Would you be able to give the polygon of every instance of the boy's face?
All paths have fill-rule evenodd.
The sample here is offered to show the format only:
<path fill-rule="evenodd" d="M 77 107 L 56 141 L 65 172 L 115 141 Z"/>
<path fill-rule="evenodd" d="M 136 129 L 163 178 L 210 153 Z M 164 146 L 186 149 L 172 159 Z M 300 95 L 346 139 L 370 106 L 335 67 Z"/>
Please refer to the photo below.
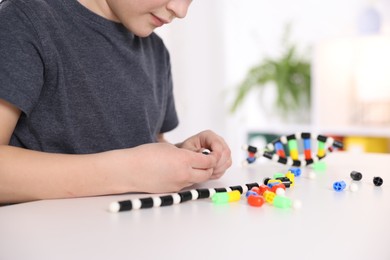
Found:
<path fill-rule="evenodd" d="M 145 37 L 151 34 L 154 29 L 170 22 L 175 18 L 183 18 L 186 16 L 188 8 L 192 0 L 105 0 L 110 10 L 109 11 L 111 17 L 107 17 L 121 23 L 137 36 Z"/>

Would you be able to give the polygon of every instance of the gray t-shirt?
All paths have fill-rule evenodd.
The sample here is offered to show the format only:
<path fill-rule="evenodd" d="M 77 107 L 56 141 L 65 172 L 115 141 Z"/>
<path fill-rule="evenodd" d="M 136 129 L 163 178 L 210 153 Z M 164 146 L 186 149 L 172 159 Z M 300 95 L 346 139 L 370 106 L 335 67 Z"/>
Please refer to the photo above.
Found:
<path fill-rule="evenodd" d="M 0 97 L 21 109 L 22 113 L 11 139 L 10 145 L 41 151 L 77 154 L 98 152 L 135 146 L 156 141 L 157 134 L 169 131 L 176 127 L 178 122 L 173 95 L 169 54 L 161 39 L 154 33 L 144 38 L 137 37 L 120 24 L 108 20 L 90 11 L 75 0 L 5 0 L 0 5 Z"/>

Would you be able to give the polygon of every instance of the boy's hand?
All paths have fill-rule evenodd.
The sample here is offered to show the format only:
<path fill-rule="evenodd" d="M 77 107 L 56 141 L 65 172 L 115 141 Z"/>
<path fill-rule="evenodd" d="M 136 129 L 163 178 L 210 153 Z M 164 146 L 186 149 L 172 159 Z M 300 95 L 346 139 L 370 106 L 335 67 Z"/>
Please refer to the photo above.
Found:
<path fill-rule="evenodd" d="M 217 164 L 217 160 L 215 156 L 205 155 L 200 152 L 195 152 L 185 149 L 180 149 L 173 144 L 165 143 L 144 144 L 134 148 L 114 151 L 115 161 L 115 168 L 117 178 L 116 182 L 125 185 L 123 190 L 157 193 L 176 192 L 186 187 L 209 180 L 213 174 L 214 168 Z"/>
<path fill-rule="evenodd" d="M 212 152 L 207 156 L 215 156 L 216 160 L 216 164 L 213 168 L 213 172 L 210 178 L 215 179 L 220 178 L 225 172 L 232 164 L 231 153 L 230 149 L 222 137 L 219 136 L 210 130 L 206 130 L 195 135 L 187 139 L 183 143 L 176 145 L 180 148 L 186 149 L 192 151 L 201 153 L 205 148 L 210 150 Z"/>

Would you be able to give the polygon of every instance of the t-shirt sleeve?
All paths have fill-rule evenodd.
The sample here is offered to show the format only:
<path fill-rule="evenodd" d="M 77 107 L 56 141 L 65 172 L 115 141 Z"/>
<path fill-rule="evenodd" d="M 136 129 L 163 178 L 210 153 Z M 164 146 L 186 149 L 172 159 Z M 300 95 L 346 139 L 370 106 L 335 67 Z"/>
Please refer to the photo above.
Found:
<path fill-rule="evenodd" d="M 39 97 L 43 84 L 44 72 L 44 68 L 41 55 L 39 39 L 35 30 L 29 18 L 13 4 L 8 1 L 0 3 L 0 98 L 5 100 L 22 110 L 25 114 L 29 115 Z"/>

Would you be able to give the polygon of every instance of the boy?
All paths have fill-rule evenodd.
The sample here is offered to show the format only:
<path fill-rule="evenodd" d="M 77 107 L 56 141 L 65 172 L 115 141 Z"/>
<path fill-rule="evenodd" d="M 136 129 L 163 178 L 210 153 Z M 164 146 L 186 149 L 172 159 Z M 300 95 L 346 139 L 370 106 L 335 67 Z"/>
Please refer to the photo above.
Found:
<path fill-rule="evenodd" d="M 230 149 L 222 138 L 209 130 L 197 134 L 176 145 L 164 141 L 164 133 L 176 128 L 178 121 L 173 98 L 169 54 L 160 38 L 154 33 L 154 29 L 170 22 L 175 18 L 184 18 L 192 0 L 5 0 L 0 5 L 0 203 L 11 203 L 43 199 L 76 197 L 135 192 L 163 193 L 177 191 L 193 184 L 220 177 L 231 165 Z M 208 156 L 200 153 L 205 147 L 212 151 Z"/>

